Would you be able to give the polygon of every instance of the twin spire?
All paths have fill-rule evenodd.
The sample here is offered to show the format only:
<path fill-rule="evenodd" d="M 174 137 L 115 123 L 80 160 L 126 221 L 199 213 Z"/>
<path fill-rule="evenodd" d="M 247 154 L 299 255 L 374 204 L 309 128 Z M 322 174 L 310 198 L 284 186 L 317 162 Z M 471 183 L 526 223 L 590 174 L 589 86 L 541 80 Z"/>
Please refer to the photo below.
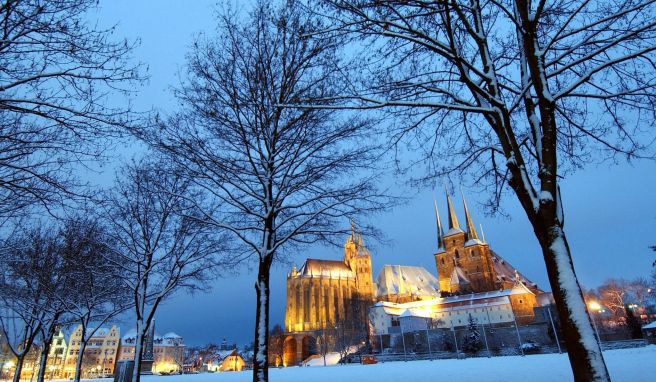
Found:
<path fill-rule="evenodd" d="M 449 235 L 460 232 L 463 232 L 460 227 L 456 212 L 449 194 L 445 188 L 446 200 L 447 198 L 448 218 L 448 227 L 449 229 L 445 235 Z M 462 197 L 466 220 L 466 241 L 473 240 L 479 240 L 479 237 L 467 206 L 466 200 L 463 193 Z M 437 228 L 438 246 L 438 250 L 445 250 L 444 235 L 445 237 L 442 226 L 436 201 L 434 200 Z M 481 227 L 481 233 L 482 231 L 482 225 Z"/>

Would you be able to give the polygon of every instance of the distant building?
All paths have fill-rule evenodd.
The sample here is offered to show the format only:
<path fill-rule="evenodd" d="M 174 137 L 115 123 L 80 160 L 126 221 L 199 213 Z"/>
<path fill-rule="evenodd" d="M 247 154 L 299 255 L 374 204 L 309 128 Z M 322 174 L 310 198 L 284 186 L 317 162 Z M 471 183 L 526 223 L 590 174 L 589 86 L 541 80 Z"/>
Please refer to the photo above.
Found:
<path fill-rule="evenodd" d="M 203 366 L 203 371 L 215 372 L 236 371 L 242 371 L 245 365 L 244 360 L 238 352 L 237 349 L 231 349 L 229 350 L 220 350 L 206 357 Z"/>
<path fill-rule="evenodd" d="M 153 373 L 174 373 L 181 372 L 183 368 L 185 349 L 184 341 L 182 337 L 173 332 L 169 332 L 162 336 L 155 334 L 153 342 L 153 352 L 154 360 L 152 370 Z M 134 360 L 136 339 L 136 330 L 132 330 L 122 337 L 118 358 L 119 361 L 130 360 Z"/>
<path fill-rule="evenodd" d="M 287 299 L 285 319 L 285 332 L 289 334 L 284 343 L 283 365 L 296 364 L 309 356 L 317 353 L 315 333 L 336 322 L 354 319 L 366 322 L 367 308 L 374 302 L 374 286 L 372 277 L 371 254 L 364 244 L 362 235 L 356 233 L 354 225 L 351 234 L 344 244 L 344 256 L 342 261 L 311 259 L 307 259 L 297 272 L 295 266 L 287 276 Z M 366 307 L 362 309 L 353 309 L 356 302 Z"/>
<path fill-rule="evenodd" d="M 287 306 L 285 318 L 285 330 L 290 333 L 296 333 L 312 331 L 322 329 L 329 323 L 338 321 L 348 314 L 349 302 L 354 299 L 372 301 L 374 297 L 371 262 L 371 255 L 365 246 L 361 235 L 356 233 L 354 226 L 352 233 L 344 245 L 344 257 L 342 261 L 330 260 L 307 259 L 298 271 L 294 267 L 287 277 Z"/>
<path fill-rule="evenodd" d="M 373 335 L 384 335 L 430 329 L 451 328 L 466 326 L 470 315 L 479 323 L 487 324 L 522 323 L 527 323 L 533 321 L 533 315 L 517 316 L 515 312 L 524 312 L 522 305 L 533 306 L 535 302 L 534 294 L 522 284 L 518 284 L 511 289 L 468 294 L 402 303 L 380 301 L 370 309 L 370 322 Z"/>
<path fill-rule="evenodd" d="M 536 308 L 550 300 L 550 294 L 544 292 L 506 261 L 491 250 L 482 232 L 480 236 L 471 217 L 464 196 L 465 228 L 461 228 L 450 197 L 447 194 L 448 230 L 444 233 L 436 202 L 435 207 L 437 230 L 437 251 L 433 255 L 437 272 L 437 278 L 423 267 L 399 265 L 384 265 L 373 284 L 371 255 L 354 227 L 344 246 L 344 257 L 342 261 L 307 259 L 298 272 L 295 266 L 287 276 L 287 295 L 283 365 L 294 365 L 317 353 L 317 340 L 324 330 L 348 314 L 354 300 L 371 302 L 368 316 L 355 318 L 367 321 L 373 334 L 387 334 L 401 330 L 414 331 L 428 328 L 453 328 L 467 325 L 469 314 L 480 323 L 500 324 L 511 323 L 525 324 L 534 322 Z"/>
<path fill-rule="evenodd" d="M 63 379 L 68 346 L 63 331 L 59 330 L 55 335 L 51 344 L 47 362 L 46 375 L 49 379 L 59 378 Z"/>
<path fill-rule="evenodd" d="M 83 378 L 90 378 L 113 374 L 117 358 L 120 339 L 120 330 L 115 324 L 110 328 L 98 328 L 87 343 L 82 361 L 82 366 L 81 370 Z M 67 379 L 74 377 L 82 339 L 82 325 L 78 325 L 71 335 L 69 341 L 63 373 L 63 377 Z M 87 333 L 95 329 L 88 328 Z"/>

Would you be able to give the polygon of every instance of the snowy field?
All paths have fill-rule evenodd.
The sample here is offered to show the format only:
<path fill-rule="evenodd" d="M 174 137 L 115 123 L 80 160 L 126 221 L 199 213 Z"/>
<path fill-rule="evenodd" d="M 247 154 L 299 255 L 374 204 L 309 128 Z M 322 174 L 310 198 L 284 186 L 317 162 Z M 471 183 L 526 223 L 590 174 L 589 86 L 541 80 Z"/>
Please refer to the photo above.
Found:
<path fill-rule="evenodd" d="M 363 365 L 296 367 L 270 370 L 270 380 L 274 382 L 344 382 L 348 381 L 369 382 L 402 381 L 413 382 L 457 381 L 461 382 L 476 381 L 494 382 L 511 381 L 533 382 L 554 381 L 572 381 L 572 377 L 566 354 L 549 354 L 518 357 L 475 358 L 460 360 L 394 362 L 372 365 Z M 614 350 L 603 352 L 613 381 L 642 382 L 656 382 L 656 346 L 652 345 L 647 347 L 631 349 Z M 222 373 L 169 376 L 150 376 L 141 378 L 145 382 L 248 382 L 252 380 L 251 371 Z"/>

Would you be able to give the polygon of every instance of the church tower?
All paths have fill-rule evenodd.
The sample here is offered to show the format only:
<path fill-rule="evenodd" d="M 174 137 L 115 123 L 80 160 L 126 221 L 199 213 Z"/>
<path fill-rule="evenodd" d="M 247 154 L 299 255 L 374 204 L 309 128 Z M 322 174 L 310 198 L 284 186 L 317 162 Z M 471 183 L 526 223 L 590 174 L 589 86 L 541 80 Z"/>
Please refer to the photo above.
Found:
<path fill-rule="evenodd" d="M 357 234 L 355 224 L 352 220 L 351 225 L 351 234 L 344 244 L 344 261 L 356 276 L 356 290 L 360 299 L 373 302 L 374 298 L 371 254 L 364 244 L 364 241 L 361 234 Z"/>
<path fill-rule="evenodd" d="M 438 239 L 438 250 L 434 256 L 441 291 L 451 293 L 485 292 L 497 289 L 496 276 L 492 260 L 492 255 L 488 244 L 480 240 L 463 194 L 462 198 L 465 214 L 465 232 L 460 226 L 457 215 L 449 194 L 447 192 L 448 230 L 443 234 L 439 212 L 435 203 L 436 218 L 438 227 L 437 231 Z"/>

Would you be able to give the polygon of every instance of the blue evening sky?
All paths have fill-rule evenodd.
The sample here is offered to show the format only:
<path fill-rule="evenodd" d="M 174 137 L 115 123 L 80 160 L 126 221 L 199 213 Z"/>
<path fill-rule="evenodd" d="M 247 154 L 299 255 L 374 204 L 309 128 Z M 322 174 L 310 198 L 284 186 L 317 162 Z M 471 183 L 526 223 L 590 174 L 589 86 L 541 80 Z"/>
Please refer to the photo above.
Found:
<path fill-rule="evenodd" d="M 647 247 L 656 243 L 656 162 L 636 162 L 631 164 L 591 166 L 566 178 L 561 185 L 566 217 L 566 229 L 572 250 L 577 273 L 582 284 L 587 287 L 596 287 L 607 278 L 648 276 L 655 256 Z M 166 112 L 174 110 L 175 102 L 169 88 L 178 82 L 177 72 L 183 68 L 185 57 L 195 34 L 205 31 L 211 34 L 214 30 L 214 1 L 202 0 L 187 1 L 159 0 L 102 0 L 98 11 L 89 16 L 104 26 L 119 23 L 115 36 L 142 40 L 133 55 L 149 67 L 150 80 L 134 102 L 141 110 L 154 107 Z M 237 276 L 227 276 L 216 281 L 212 290 L 202 294 L 176 296 L 162 305 L 156 316 L 158 332 L 174 331 L 183 336 L 187 344 L 202 344 L 223 339 L 243 344 L 251 341 L 254 333 L 255 295 L 253 285 L 256 270 L 245 269 Z M 411 202 L 379 216 L 373 221 L 392 242 L 388 246 L 373 245 L 374 278 L 384 264 L 420 265 L 435 275 L 436 271 L 432 255 L 436 246 L 433 198 L 435 194 L 445 222 L 446 204 L 441 185 L 435 190 L 407 190 L 414 195 Z M 483 225 L 486 237 L 493 249 L 545 290 L 549 288 L 540 249 L 526 217 L 513 196 L 506 197 L 503 207 L 510 217 L 485 217 L 478 204 L 484 197 L 465 191 L 475 222 Z M 285 279 L 288 266 L 274 266 L 271 281 L 271 324 L 282 323 L 284 318 Z M 291 255 L 299 266 L 306 257 L 340 259 L 343 251 L 338 248 L 313 248 L 306 252 Z M 114 178 L 112 173 L 101 174 L 101 183 Z M 129 321 L 121 324 L 122 333 L 131 328 Z M 457 208 L 463 222 L 462 207 L 456 196 Z M 116 161 L 129 159 L 127 154 Z"/>

